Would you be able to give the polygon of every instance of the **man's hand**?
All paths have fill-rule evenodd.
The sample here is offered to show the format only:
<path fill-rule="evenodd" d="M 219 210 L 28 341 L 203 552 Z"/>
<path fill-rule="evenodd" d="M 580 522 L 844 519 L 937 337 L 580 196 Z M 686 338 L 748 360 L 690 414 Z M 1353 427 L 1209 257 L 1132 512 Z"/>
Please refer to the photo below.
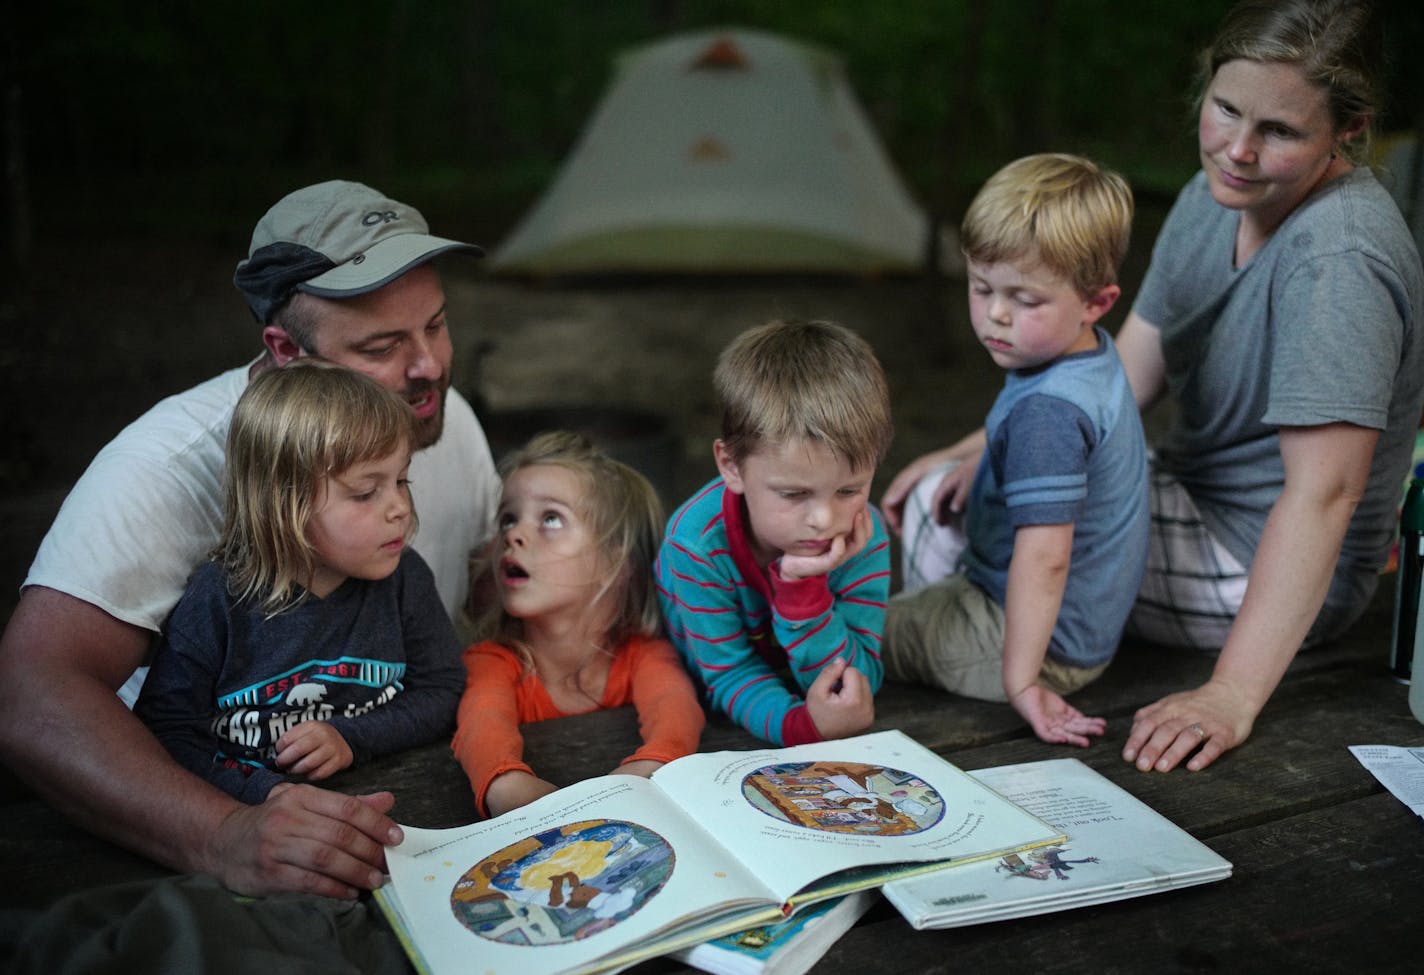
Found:
<path fill-rule="evenodd" d="M 636 760 L 624 763 L 612 770 L 612 774 L 622 774 L 635 775 L 648 778 L 660 767 L 665 763 L 653 760 Z"/>
<path fill-rule="evenodd" d="M 807 691 L 806 697 L 807 707 L 814 725 L 823 739 L 843 738 L 868 730 L 874 721 L 873 696 L 866 677 L 843 658 L 837 658 L 821 670 Z"/>
<path fill-rule="evenodd" d="M 372 890 L 383 884 L 385 867 L 384 846 L 399 844 L 404 837 L 399 828 L 387 815 L 396 800 L 389 791 L 355 797 L 310 786 L 286 783 L 274 787 L 262 805 L 241 805 L 226 817 L 208 845 L 205 871 L 216 875 L 227 888 L 254 897 L 285 892 L 307 893 L 353 900 L 361 890 Z"/>
<path fill-rule="evenodd" d="M 783 580 L 790 581 L 826 575 L 863 550 L 873 533 L 873 522 L 869 507 L 864 507 L 855 515 L 849 534 L 832 538 L 831 545 L 823 554 L 811 556 L 783 555 L 778 562 L 778 573 Z"/>
<path fill-rule="evenodd" d="M 1012 697 L 1010 702 L 1015 709 L 1033 729 L 1038 738 L 1044 742 L 1087 747 L 1090 743 L 1088 735 L 1101 736 L 1105 733 L 1106 723 L 1104 718 L 1086 716 L 1053 691 L 1034 684 L 1025 688 Z"/>
<path fill-rule="evenodd" d="M 316 782 L 350 766 L 354 758 L 351 748 L 340 733 L 332 725 L 322 721 L 304 721 L 286 732 L 276 743 L 276 764 L 285 771 Z"/>

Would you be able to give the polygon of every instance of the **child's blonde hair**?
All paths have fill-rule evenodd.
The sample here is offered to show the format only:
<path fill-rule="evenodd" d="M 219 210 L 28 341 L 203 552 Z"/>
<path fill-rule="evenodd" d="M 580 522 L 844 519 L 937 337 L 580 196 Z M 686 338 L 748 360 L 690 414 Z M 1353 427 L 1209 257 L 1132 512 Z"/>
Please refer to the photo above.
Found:
<path fill-rule="evenodd" d="M 554 465 L 573 472 L 582 481 L 583 493 L 573 502 L 577 513 L 587 524 L 597 546 L 600 566 L 606 574 L 593 600 L 594 605 L 610 598 L 608 630 L 604 650 L 611 651 L 632 636 L 655 636 L 662 628 L 653 568 L 663 526 L 663 510 L 658 495 L 645 476 L 633 468 L 608 456 L 584 436 L 567 430 L 537 434 L 524 447 L 500 460 L 499 471 L 505 483 L 517 470 L 540 465 Z M 533 663 L 523 642 L 523 621 L 509 615 L 496 600 L 487 610 L 478 628 L 480 637 L 496 641 L 519 654 L 528 667 Z M 498 533 L 478 566 L 477 588 L 488 591 L 487 581 L 499 559 L 501 545 Z"/>
<path fill-rule="evenodd" d="M 1086 300 L 1117 281 L 1117 273 L 1128 247 L 1133 213 L 1133 195 L 1124 177 L 1080 156 L 1050 153 L 1026 156 L 1004 166 L 985 183 L 968 208 L 961 229 L 961 246 L 968 260 L 985 265 L 1032 260 L 1071 285 Z"/>
<path fill-rule="evenodd" d="M 802 438 L 821 442 L 856 471 L 873 470 L 884 457 L 893 435 L 888 387 L 882 367 L 869 344 L 847 327 L 828 321 L 775 320 L 742 333 L 720 354 L 713 377 L 721 413 L 722 443 L 737 464 L 765 444 L 782 445 Z"/>
<path fill-rule="evenodd" d="M 214 557 L 227 572 L 229 588 L 236 598 L 256 600 L 269 617 L 292 607 L 302 600 L 319 558 L 308 536 L 308 526 L 318 504 L 325 479 L 364 462 L 381 459 L 414 443 L 415 416 L 404 402 L 371 378 L 321 360 L 305 358 L 262 372 L 251 381 L 235 407 L 227 437 L 225 483 L 225 523 Z M 415 532 L 416 519 L 413 505 L 407 537 Z"/>

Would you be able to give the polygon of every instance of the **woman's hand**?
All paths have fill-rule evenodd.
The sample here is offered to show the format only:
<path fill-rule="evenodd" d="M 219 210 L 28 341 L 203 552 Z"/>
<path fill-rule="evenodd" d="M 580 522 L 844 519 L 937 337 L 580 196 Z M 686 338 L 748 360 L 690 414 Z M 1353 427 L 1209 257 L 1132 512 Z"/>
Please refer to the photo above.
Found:
<path fill-rule="evenodd" d="M 1185 759 L 1188 770 L 1199 771 L 1248 737 L 1255 720 L 1300 647 L 1324 601 L 1347 526 L 1364 489 L 1379 431 L 1343 423 L 1310 427 L 1282 427 L 1280 445 L 1286 484 L 1272 507 L 1253 559 L 1246 595 L 1216 662 L 1212 678 L 1199 688 L 1169 696 L 1138 711 L 1122 756 L 1142 770 L 1170 771 Z"/>
<path fill-rule="evenodd" d="M 1248 698 L 1220 680 L 1214 679 L 1196 689 L 1175 693 L 1137 711 L 1129 737 L 1122 753 L 1124 760 L 1134 763 L 1140 771 L 1170 771 L 1187 758 L 1186 767 L 1191 772 L 1205 768 L 1224 752 L 1244 742 L 1251 732 L 1257 711 Z"/>

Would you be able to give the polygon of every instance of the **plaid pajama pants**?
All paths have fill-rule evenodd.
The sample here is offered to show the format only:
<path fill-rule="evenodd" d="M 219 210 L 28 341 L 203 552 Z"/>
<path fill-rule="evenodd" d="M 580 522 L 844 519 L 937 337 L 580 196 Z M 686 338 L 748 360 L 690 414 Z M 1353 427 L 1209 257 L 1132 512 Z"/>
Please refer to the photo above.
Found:
<path fill-rule="evenodd" d="M 1172 476 L 1154 468 L 1150 476 L 1151 520 L 1148 560 L 1141 589 L 1126 625 L 1126 635 L 1160 644 L 1201 649 L 1220 649 L 1245 597 L 1248 570 L 1210 534 L 1188 492 Z"/>

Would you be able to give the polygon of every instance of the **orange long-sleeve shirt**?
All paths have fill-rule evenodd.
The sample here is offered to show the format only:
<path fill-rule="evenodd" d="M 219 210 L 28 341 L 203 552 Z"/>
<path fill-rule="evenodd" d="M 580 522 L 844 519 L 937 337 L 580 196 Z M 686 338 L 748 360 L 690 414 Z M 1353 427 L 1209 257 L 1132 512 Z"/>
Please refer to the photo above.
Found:
<path fill-rule="evenodd" d="M 534 771 L 522 761 L 523 742 L 519 724 L 567 715 L 556 707 L 538 675 L 525 670 L 516 653 L 488 640 L 465 649 L 466 685 L 459 707 L 452 750 L 471 781 L 480 815 L 489 816 L 484 797 L 496 776 L 511 770 Z M 661 639 L 634 637 L 616 649 L 599 709 L 612 708 L 632 703 L 637 711 L 643 745 L 619 764 L 640 760 L 667 762 L 697 750 L 705 718 L 691 681 L 670 643 Z"/>

